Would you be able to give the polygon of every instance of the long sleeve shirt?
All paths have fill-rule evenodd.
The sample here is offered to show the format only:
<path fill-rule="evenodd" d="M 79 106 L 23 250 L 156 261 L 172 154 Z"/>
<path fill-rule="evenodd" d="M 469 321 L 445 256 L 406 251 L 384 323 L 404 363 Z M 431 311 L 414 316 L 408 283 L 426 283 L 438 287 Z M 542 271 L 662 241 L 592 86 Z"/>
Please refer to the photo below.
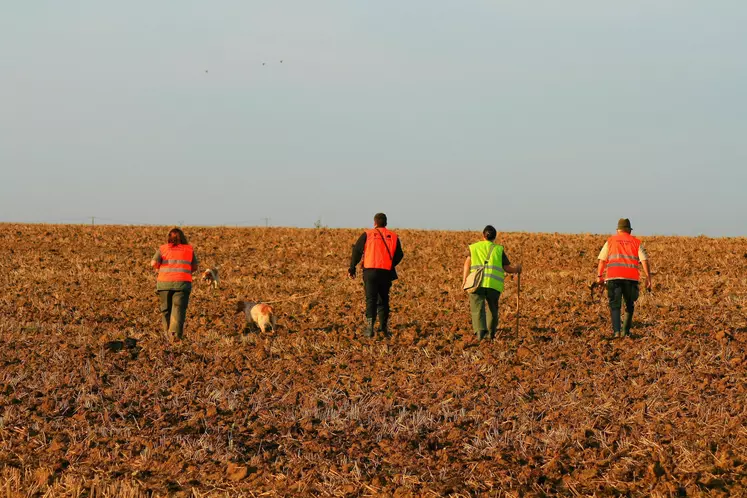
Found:
<path fill-rule="evenodd" d="M 356 267 L 362 259 L 367 239 L 367 235 L 365 231 L 359 238 L 353 246 L 349 271 L 350 275 L 355 275 L 356 271 Z M 397 243 L 392 259 L 393 265 L 392 270 L 374 269 L 369 269 L 363 268 L 364 272 L 368 272 L 373 271 L 390 273 L 392 280 L 397 280 L 397 276 L 395 267 L 400 263 L 404 256 L 400 239 L 397 237 Z"/>

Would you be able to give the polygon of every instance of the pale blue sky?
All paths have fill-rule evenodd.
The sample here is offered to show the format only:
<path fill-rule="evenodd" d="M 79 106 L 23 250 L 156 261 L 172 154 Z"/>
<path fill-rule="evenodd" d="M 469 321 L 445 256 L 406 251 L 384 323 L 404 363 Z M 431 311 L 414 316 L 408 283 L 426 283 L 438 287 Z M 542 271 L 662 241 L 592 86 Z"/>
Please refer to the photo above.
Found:
<path fill-rule="evenodd" d="M 400 0 L 354 1 L 142 1 L 60 0 L 4 1 L 0 22 L 0 221 L 84 222 L 93 215 L 103 222 L 260 225 L 312 226 L 317 219 L 331 227 L 368 227 L 375 211 L 387 212 L 392 228 L 479 229 L 491 222 L 501 231 L 612 232 L 619 217 L 628 216 L 638 234 L 746 235 L 747 129 L 747 1 L 597 1 Z"/>

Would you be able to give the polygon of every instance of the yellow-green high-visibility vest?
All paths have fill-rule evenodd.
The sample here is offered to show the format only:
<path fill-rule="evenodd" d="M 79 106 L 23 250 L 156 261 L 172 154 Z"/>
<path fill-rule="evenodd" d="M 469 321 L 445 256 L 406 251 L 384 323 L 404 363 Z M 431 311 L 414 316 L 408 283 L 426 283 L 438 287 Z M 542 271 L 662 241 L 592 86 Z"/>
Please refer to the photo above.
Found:
<path fill-rule="evenodd" d="M 491 247 L 495 246 L 484 270 L 481 287 L 491 288 L 503 293 L 505 273 L 502 265 L 503 253 L 504 247 L 489 241 L 480 241 L 469 246 L 471 259 L 471 271 L 475 271 L 481 266 L 485 264 L 486 259 Z"/>

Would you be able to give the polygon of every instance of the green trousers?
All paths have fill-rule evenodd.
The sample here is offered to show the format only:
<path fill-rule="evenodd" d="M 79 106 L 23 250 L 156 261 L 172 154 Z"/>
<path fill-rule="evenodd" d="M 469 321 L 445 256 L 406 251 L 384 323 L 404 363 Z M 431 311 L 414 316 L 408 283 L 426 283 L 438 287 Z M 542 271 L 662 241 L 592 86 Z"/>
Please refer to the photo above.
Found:
<path fill-rule="evenodd" d="M 624 300 L 626 312 L 625 322 L 622 324 L 625 335 L 629 334 L 632 323 L 632 319 L 635 307 L 635 302 L 639 296 L 639 285 L 638 281 L 623 279 L 607 280 L 607 287 L 613 332 L 617 333 L 621 332 L 621 313 L 622 303 Z"/>
<path fill-rule="evenodd" d="M 183 335 L 184 324 L 191 290 L 162 290 L 158 292 L 160 303 L 160 309 L 162 316 L 162 322 L 164 333 L 172 333 L 177 339 L 181 339 Z"/>
<path fill-rule="evenodd" d="M 495 337 L 498 325 L 499 317 L 498 305 L 500 296 L 500 292 L 494 289 L 488 288 L 480 288 L 469 295 L 470 307 L 472 320 L 473 330 L 480 340 L 488 336 L 492 339 Z M 487 303 L 487 318 L 485 308 Z"/>

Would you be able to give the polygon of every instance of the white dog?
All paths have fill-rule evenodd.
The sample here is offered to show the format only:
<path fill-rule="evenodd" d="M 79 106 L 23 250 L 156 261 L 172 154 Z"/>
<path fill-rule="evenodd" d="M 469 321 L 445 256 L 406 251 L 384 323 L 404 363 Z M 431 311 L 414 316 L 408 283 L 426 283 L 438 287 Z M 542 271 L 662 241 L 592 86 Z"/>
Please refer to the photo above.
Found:
<path fill-rule="evenodd" d="M 210 285 L 215 289 L 219 289 L 219 280 L 218 267 L 214 267 L 216 268 L 211 268 L 207 269 L 203 272 L 201 280 L 208 283 Z"/>
<path fill-rule="evenodd" d="M 274 332 L 276 325 L 276 319 L 272 307 L 264 303 L 260 303 L 244 301 L 240 301 L 237 303 L 236 314 L 241 313 L 245 313 L 245 331 L 250 323 L 256 324 L 260 329 L 263 334 L 269 326 Z"/>

